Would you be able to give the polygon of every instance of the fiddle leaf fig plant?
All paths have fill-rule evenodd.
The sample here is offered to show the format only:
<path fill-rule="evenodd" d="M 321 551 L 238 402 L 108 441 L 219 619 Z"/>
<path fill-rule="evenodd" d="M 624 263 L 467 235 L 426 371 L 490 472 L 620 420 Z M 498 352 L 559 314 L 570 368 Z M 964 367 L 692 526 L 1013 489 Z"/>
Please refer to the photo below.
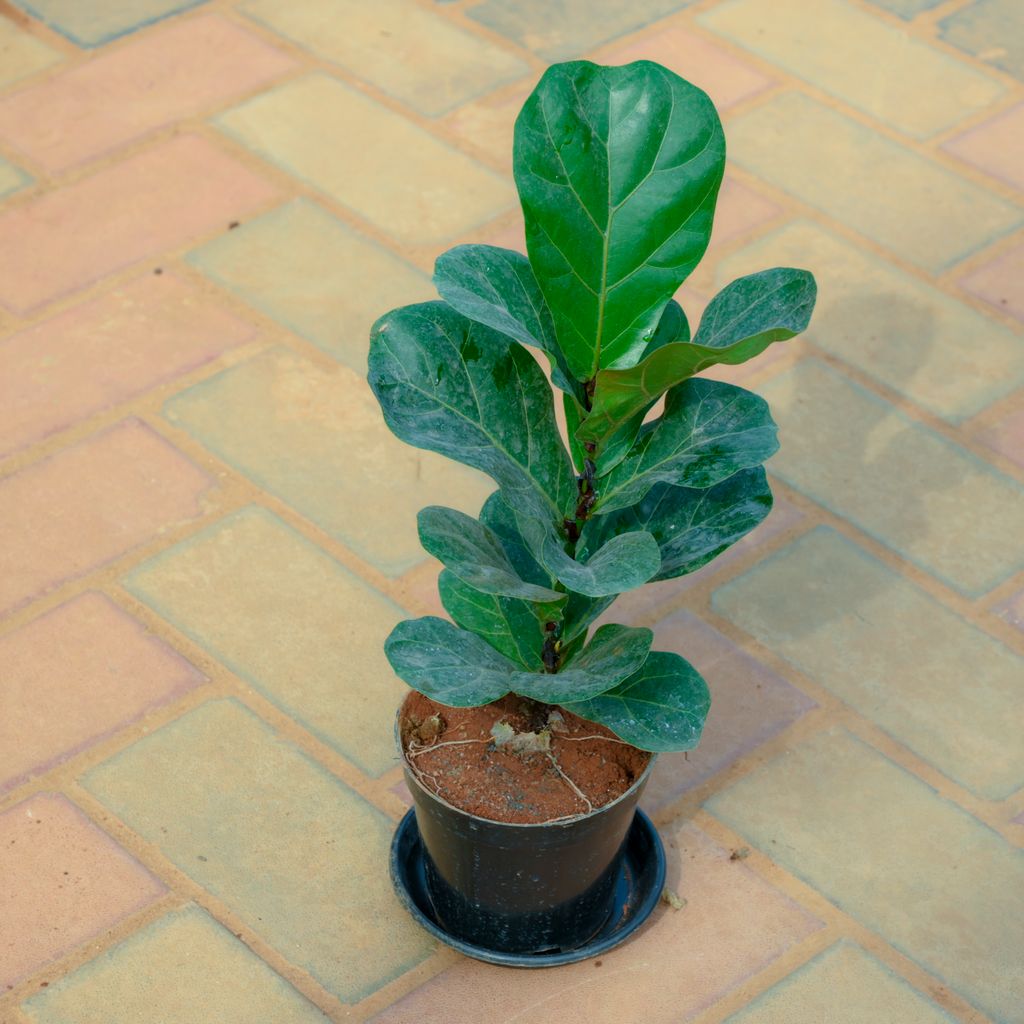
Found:
<path fill-rule="evenodd" d="M 450 620 L 432 616 L 400 622 L 385 643 L 386 654 L 400 678 L 440 704 L 463 707 L 487 704 L 509 693 L 561 707 L 606 726 L 628 743 L 653 752 L 690 749 L 699 739 L 710 702 L 707 685 L 679 654 L 651 651 L 652 631 L 611 624 L 589 630 L 621 592 L 696 571 L 759 524 L 771 510 L 772 498 L 762 464 L 777 448 L 776 429 L 764 400 L 742 388 L 696 375 L 714 364 L 739 364 L 806 329 L 815 303 L 815 281 L 805 269 L 773 268 L 735 280 L 708 304 L 693 338 L 686 315 L 673 297 L 706 251 L 726 156 L 722 125 L 706 93 L 648 60 L 613 68 L 575 60 L 549 67 L 517 117 L 514 143 L 514 173 L 525 220 L 528 255 L 488 245 L 459 245 L 437 258 L 434 280 L 441 300 L 394 309 L 375 324 L 370 338 L 369 381 L 391 430 L 409 444 L 441 453 L 489 475 L 498 486 L 477 517 L 436 505 L 422 510 L 417 522 L 423 547 L 444 565 L 437 587 Z M 568 436 L 558 430 L 552 385 L 561 392 Z M 544 353 L 546 372 L 527 347 Z"/>

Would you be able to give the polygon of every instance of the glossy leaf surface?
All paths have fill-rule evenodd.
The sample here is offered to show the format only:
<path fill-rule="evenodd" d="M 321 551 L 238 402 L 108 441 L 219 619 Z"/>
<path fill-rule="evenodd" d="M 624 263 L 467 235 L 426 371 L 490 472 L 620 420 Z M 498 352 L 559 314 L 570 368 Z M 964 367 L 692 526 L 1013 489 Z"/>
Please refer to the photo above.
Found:
<path fill-rule="evenodd" d="M 570 700 L 584 700 L 616 686 L 643 666 L 653 637 L 650 630 L 613 625 L 603 626 L 562 671 L 554 674 L 525 671 L 474 633 L 462 629 L 443 619 L 431 616 L 399 622 L 385 642 L 385 652 L 396 673 L 411 686 L 443 704 L 456 707 L 477 706 L 514 692 L 545 702 L 560 703 Z"/>
<path fill-rule="evenodd" d="M 569 589 L 589 597 L 602 597 L 619 594 L 636 588 L 651 579 L 661 568 L 661 553 L 657 542 L 651 534 L 641 530 L 613 536 L 585 561 L 578 561 L 565 552 L 559 542 L 551 535 L 544 541 L 542 558 L 547 568 Z"/>
<path fill-rule="evenodd" d="M 691 750 L 699 741 L 710 705 L 710 695 L 704 679 L 685 659 L 671 652 L 651 652 L 640 670 L 620 685 L 588 700 L 566 704 L 567 709 L 584 718 L 605 725 L 623 740 L 643 749 L 655 752 Z"/>
<path fill-rule="evenodd" d="M 419 536 L 424 549 L 472 587 L 484 593 L 539 602 L 563 604 L 567 595 L 526 581 L 520 577 L 494 532 L 473 517 L 454 509 L 437 506 L 429 506 L 421 510 L 418 516 Z"/>
<path fill-rule="evenodd" d="M 673 578 L 698 570 L 760 524 L 772 509 L 772 494 L 763 468 L 759 466 L 743 470 L 707 489 L 676 487 L 665 483 L 656 484 L 637 505 L 587 521 L 577 549 L 585 556 L 589 548 L 606 542 L 609 537 L 638 530 L 648 531 L 654 538 L 660 548 L 661 566 L 651 582 Z"/>
<path fill-rule="evenodd" d="M 543 664 L 541 655 L 543 642 L 542 624 L 528 602 L 512 598 L 506 598 L 477 591 L 446 568 L 439 576 L 438 589 L 442 605 L 457 625 L 478 635 L 498 651 L 528 670 L 543 671 Z"/>
<path fill-rule="evenodd" d="M 635 364 L 651 339 L 666 304 L 703 255 L 709 240 L 714 207 L 724 168 L 725 144 L 719 119 L 707 94 L 660 66 L 644 60 L 617 67 L 603 67 L 583 60 L 550 66 L 527 101 L 516 122 L 513 167 L 523 209 L 530 262 L 553 315 L 557 338 L 574 377 L 588 381 L 599 368 Z"/>
<path fill-rule="evenodd" d="M 569 371 L 557 342 L 551 313 L 526 256 L 513 250 L 483 244 L 467 244 L 449 250 L 436 259 L 433 281 L 442 299 L 469 319 L 486 325 L 524 344 L 538 348 L 547 355 L 552 366 L 552 381 L 558 387 L 582 402 L 583 388 Z"/>
<path fill-rule="evenodd" d="M 368 379 L 391 430 L 406 443 L 435 451 L 487 473 L 500 485 L 508 503 L 542 519 L 558 522 L 575 500 L 576 489 L 573 469 L 555 423 L 551 389 L 539 365 L 525 348 L 486 326 L 471 321 L 440 301 L 395 309 L 377 321 L 371 334 Z"/>
<path fill-rule="evenodd" d="M 594 513 L 606 513 L 636 504 L 658 483 L 701 488 L 710 487 L 740 470 L 762 463 L 777 450 L 776 428 L 765 401 L 758 396 L 739 387 L 703 378 L 690 378 L 668 392 L 664 414 L 655 422 L 644 426 L 634 447 L 616 468 L 600 480 Z"/>
<path fill-rule="evenodd" d="M 793 337 L 808 326 L 817 291 L 813 277 L 807 271 L 777 267 L 739 279 L 723 289 L 707 307 L 694 341 L 662 345 L 628 370 L 601 370 L 597 376 L 591 411 L 577 432 L 578 440 L 596 442 L 598 458 L 611 437 L 641 411 L 645 411 L 669 388 L 715 364 L 737 365 L 763 352 L 770 344 Z"/>

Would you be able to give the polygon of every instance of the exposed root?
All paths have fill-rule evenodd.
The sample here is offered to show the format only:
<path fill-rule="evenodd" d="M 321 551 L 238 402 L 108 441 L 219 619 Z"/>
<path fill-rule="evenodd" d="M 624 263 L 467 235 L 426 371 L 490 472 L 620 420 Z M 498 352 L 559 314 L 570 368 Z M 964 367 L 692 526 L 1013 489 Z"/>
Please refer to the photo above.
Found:
<path fill-rule="evenodd" d="M 411 758 L 419 756 L 425 753 L 449 746 L 482 743 L 488 743 L 492 741 L 484 739 L 465 739 L 467 740 L 445 741 L 438 743 L 416 747 L 410 745 L 406 752 L 407 757 Z"/>
<path fill-rule="evenodd" d="M 628 746 L 634 745 L 614 737 L 598 734 L 594 734 L 576 737 L 572 736 L 566 736 L 559 734 L 558 739 L 562 742 L 578 742 L 588 740 L 602 740 Z"/>
<path fill-rule="evenodd" d="M 559 776 L 570 788 L 577 797 L 585 803 L 586 807 L 586 813 L 590 813 L 594 810 L 592 802 L 588 798 L 562 769 L 554 755 L 547 751 L 547 756 L 552 765 Z"/>

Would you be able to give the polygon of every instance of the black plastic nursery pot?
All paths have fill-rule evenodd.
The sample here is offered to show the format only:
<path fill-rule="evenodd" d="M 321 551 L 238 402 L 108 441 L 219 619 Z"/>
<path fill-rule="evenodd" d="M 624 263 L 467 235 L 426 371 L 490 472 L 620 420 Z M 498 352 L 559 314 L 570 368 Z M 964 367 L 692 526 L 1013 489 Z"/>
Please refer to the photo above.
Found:
<path fill-rule="evenodd" d="M 397 831 L 392 850 L 392 877 L 401 900 L 421 923 L 448 944 L 478 958 L 514 966 L 545 966 L 594 956 L 620 943 L 643 922 L 656 904 L 664 882 L 664 853 L 656 832 L 636 806 L 654 765 L 654 757 L 632 787 L 614 801 L 587 814 L 540 824 L 499 823 L 458 809 L 424 788 L 406 764 L 396 726 L 396 738 L 415 806 Z"/>

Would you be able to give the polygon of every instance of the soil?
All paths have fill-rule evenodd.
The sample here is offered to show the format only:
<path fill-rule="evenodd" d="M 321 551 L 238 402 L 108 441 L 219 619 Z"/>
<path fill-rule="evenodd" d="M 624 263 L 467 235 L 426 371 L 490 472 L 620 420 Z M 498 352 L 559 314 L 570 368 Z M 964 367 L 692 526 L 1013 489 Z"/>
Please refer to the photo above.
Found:
<path fill-rule="evenodd" d="M 606 728 L 555 707 L 511 695 L 479 708 L 451 708 L 413 691 L 404 702 L 400 720 L 400 733 L 407 764 L 423 786 L 450 804 L 486 819 L 509 823 L 541 823 L 580 815 L 601 807 L 620 797 L 646 769 L 652 755 L 620 740 Z M 530 752 L 514 752 L 508 743 L 498 746 L 490 732 L 496 723 L 507 723 L 517 734 L 546 731 L 550 736 L 550 749 Z"/>

